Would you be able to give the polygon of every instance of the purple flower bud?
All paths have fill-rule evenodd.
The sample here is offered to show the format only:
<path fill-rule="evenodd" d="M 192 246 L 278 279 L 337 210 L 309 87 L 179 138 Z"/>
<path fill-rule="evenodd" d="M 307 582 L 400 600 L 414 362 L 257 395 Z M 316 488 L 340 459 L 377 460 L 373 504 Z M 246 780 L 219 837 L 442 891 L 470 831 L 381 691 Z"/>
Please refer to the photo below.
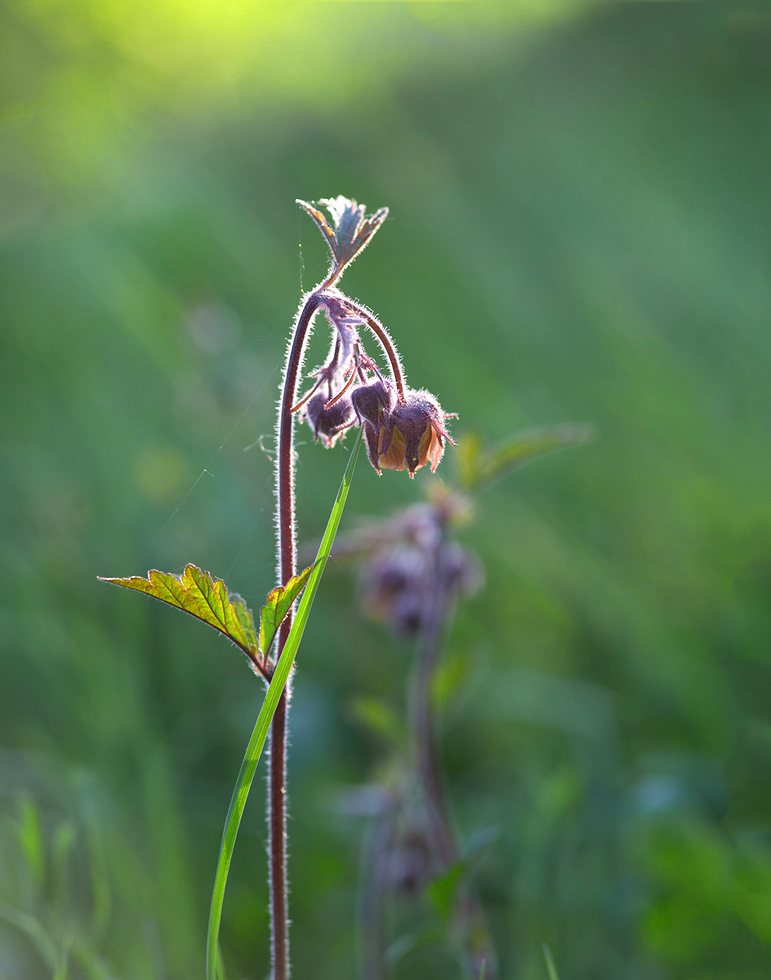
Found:
<path fill-rule="evenodd" d="M 420 548 L 407 544 L 398 544 L 378 553 L 367 568 L 365 579 L 366 603 L 373 615 L 390 621 L 393 602 L 403 594 L 413 594 L 422 590 L 426 575 L 426 556 Z"/>
<path fill-rule="evenodd" d="M 396 393 L 391 382 L 379 376 L 374 382 L 355 388 L 351 395 L 352 406 L 359 421 L 363 426 L 370 461 L 379 474 L 380 472 L 378 461 L 381 434 L 388 425 L 390 412 L 396 402 Z"/>
<path fill-rule="evenodd" d="M 355 388 L 351 396 L 352 405 L 360 422 L 367 422 L 376 429 L 381 426 L 396 402 L 396 393 L 391 382 L 379 376 L 374 382 Z"/>
<path fill-rule="evenodd" d="M 411 637 L 417 635 L 421 627 L 426 604 L 423 597 L 416 593 L 402 593 L 396 597 L 391 608 L 389 618 L 389 625 L 394 629 L 396 633 L 404 637 Z"/>
<path fill-rule="evenodd" d="M 430 462 L 433 473 L 444 453 L 444 440 L 453 441 L 444 427 L 444 420 L 451 416 L 443 412 L 436 398 L 425 390 L 408 390 L 404 401 L 397 403 L 389 413 L 386 423 L 381 430 L 378 449 L 378 464 L 384 468 L 399 470 L 408 469 L 412 478 L 416 470 Z"/>
<path fill-rule="evenodd" d="M 325 407 L 330 399 L 325 393 L 319 392 L 310 399 L 304 409 L 306 418 L 314 434 L 314 440 L 320 439 L 325 448 L 330 448 L 345 429 L 354 419 L 354 413 L 349 396 L 345 395 L 332 404 L 329 408 Z"/>

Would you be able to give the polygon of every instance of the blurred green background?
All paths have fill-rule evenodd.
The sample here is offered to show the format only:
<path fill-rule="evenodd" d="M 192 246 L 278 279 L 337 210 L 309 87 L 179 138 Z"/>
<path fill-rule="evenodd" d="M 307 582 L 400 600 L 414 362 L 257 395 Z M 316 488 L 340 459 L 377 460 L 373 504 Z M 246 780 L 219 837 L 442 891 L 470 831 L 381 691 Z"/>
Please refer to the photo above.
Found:
<path fill-rule="evenodd" d="M 257 605 L 273 583 L 271 457 L 273 414 L 286 335 L 299 298 L 325 271 L 323 241 L 293 201 L 345 194 L 392 215 L 344 283 L 392 328 L 413 385 L 429 387 L 458 418 L 454 432 L 474 431 L 490 442 L 538 424 L 592 422 L 593 443 L 537 462 L 485 492 L 465 537 L 487 567 L 487 588 L 459 610 L 448 653 L 469 670 L 446 718 L 443 750 L 454 813 L 462 833 L 498 829 L 477 874 L 507 980 L 546 980 L 541 944 L 550 943 L 562 980 L 757 980 L 771 976 L 771 540 L 769 195 L 771 15 L 752 3 L 338 2 L 22 0 L 0 6 L 0 548 L 0 977 L 201 978 L 206 919 L 222 821 L 262 691 L 235 650 L 209 630 L 152 601 L 99 584 L 95 577 L 203 565 Z M 401 711 L 410 652 L 359 614 L 352 577 L 333 569 L 324 581 L 299 661 L 292 718 L 290 843 L 295 976 L 325 980 L 357 976 L 355 905 L 362 821 L 340 812 L 340 793 L 373 778 L 388 749 L 357 721 L 351 703 L 364 695 Z M 223 945 L 230 976 L 259 980 L 269 972 L 261 781 L 243 825 L 225 907 Z M 303 433 L 298 477 L 301 536 L 320 534 L 344 467 L 345 452 L 325 452 Z M 344 523 L 418 500 L 431 481 L 359 466 Z M 425 949 L 399 963 L 397 978 L 452 978 L 456 968 L 436 949 Z M 452 480 L 451 452 L 436 477 Z"/>

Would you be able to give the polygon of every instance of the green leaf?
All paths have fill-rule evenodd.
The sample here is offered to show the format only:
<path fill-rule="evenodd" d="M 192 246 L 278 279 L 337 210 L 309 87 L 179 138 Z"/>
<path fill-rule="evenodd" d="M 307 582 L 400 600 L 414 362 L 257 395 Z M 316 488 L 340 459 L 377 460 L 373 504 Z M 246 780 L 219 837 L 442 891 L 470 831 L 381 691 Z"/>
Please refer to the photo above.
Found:
<path fill-rule="evenodd" d="M 559 425 L 517 434 L 502 444 L 490 450 L 484 449 L 478 435 L 464 435 L 459 441 L 455 454 L 462 486 L 467 491 L 477 490 L 507 472 L 517 468 L 544 454 L 585 442 L 593 436 L 593 428 L 587 425 Z"/>
<path fill-rule="evenodd" d="M 433 703 L 439 708 L 445 708 L 459 690 L 467 691 L 469 686 L 469 677 L 472 666 L 472 659 L 467 649 L 462 649 L 453 652 L 446 656 L 436 669 L 431 682 L 431 695 Z"/>
<path fill-rule="evenodd" d="M 548 976 L 549 980 L 559 980 L 556 968 L 549 945 L 545 942 L 542 946 L 543 953 L 546 964 Z"/>
<path fill-rule="evenodd" d="M 260 625 L 259 644 L 263 659 L 267 657 L 274 639 L 276 632 L 308 580 L 313 566 L 309 566 L 297 576 L 293 576 L 284 586 L 277 586 L 267 596 L 266 605 L 261 608 L 260 615 Z"/>
<path fill-rule="evenodd" d="M 435 879 L 426 888 L 427 897 L 441 918 L 446 921 L 450 918 L 459 883 L 465 870 L 464 862 L 458 862 L 453 865 L 439 877 Z"/>
<path fill-rule="evenodd" d="M 211 904 L 207 940 L 207 980 L 216 980 L 218 940 L 224 894 L 233 851 L 243 812 L 272 719 L 292 668 L 310 612 L 339 524 L 348 494 L 361 443 L 361 431 L 350 457 L 322 540 L 290 632 L 274 672 L 245 754 L 231 799 L 222 839 Z"/>
<path fill-rule="evenodd" d="M 28 797 L 23 797 L 19 803 L 19 809 L 18 840 L 23 853 L 33 881 L 38 889 L 42 887 L 45 874 L 45 868 L 46 860 L 38 810 L 33 800 Z"/>
<path fill-rule="evenodd" d="M 361 250 L 366 246 L 387 216 L 388 208 L 382 208 L 369 217 L 365 217 L 365 206 L 342 196 L 332 199 L 324 199 L 318 202 L 326 208 L 331 218 L 331 226 L 321 211 L 312 205 L 301 200 L 297 201 L 313 219 L 326 241 L 332 254 L 335 269 L 339 272 L 356 257 Z"/>
<path fill-rule="evenodd" d="M 258 645 L 253 616 L 242 597 L 235 593 L 230 594 L 222 579 L 214 580 L 211 574 L 189 563 L 180 577 L 153 569 L 148 572 L 148 577 L 133 576 L 125 578 L 98 577 L 103 581 L 139 591 L 165 602 L 199 619 L 230 638 L 255 663 L 258 659 Z"/>

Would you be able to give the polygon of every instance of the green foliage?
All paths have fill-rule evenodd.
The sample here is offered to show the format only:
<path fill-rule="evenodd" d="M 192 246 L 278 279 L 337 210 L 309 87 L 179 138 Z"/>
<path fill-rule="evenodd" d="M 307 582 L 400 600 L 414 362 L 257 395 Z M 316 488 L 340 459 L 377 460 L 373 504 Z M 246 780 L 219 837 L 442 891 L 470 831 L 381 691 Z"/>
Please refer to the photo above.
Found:
<path fill-rule="evenodd" d="M 98 952 L 101 925 L 96 904 L 88 899 L 81 888 L 88 871 L 98 875 L 98 861 L 91 848 L 83 825 L 76 827 L 70 819 L 58 813 L 48 832 L 44 831 L 39 806 L 26 795 L 10 798 L 8 810 L 0 815 L 0 854 L 5 872 L 0 887 L 0 924 L 4 924 L 10 933 L 25 940 L 28 948 L 43 964 L 52 980 L 86 977 L 90 980 L 105 980 L 113 974 Z"/>
<path fill-rule="evenodd" d="M 570 980 L 759 978 L 771 974 L 767 937 L 771 814 L 771 499 L 768 233 L 767 14 L 759 4 L 605 4 L 586 19 L 574 5 L 506 5 L 510 18 L 552 19 L 549 31 L 512 38 L 483 3 L 259 5 L 182 5 L 9 4 L 1 16 L 4 140 L 0 149 L 0 412 L 5 421 L 0 449 L 0 806 L 8 818 L 0 861 L 4 905 L 34 916 L 55 940 L 68 922 L 116 977 L 135 980 L 200 976 L 213 867 L 235 770 L 223 780 L 223 759 L 240 760 L 263 695 L 237 657 L 211 656 L 211 635 L 154 604 L 130 600 L 94 581 L 103 570 L 215 568 L 257 613 L 274 580 L 271 437 L 285 336 L 299 292 L 325 274 L 326 245 L 290 203 L 345 189 L 360 200 L 388 203 L 395 232 L 382 236 L 376 261 L 351 267 L 351 288 L 384 315 L 417 379 L 459 416 L 452 433 L 479 432 L 485 445 L 570 418 L 593 423 L 598 437 L 578 453 L 554 453 L 489 486 L 468 540 L 486 568 L 486 588 L 460 610 L 450 643 L 472 659 L 461 711 L 444 720 L 442 750 L 452 810 L 462 834 L 495 823 L 501 834 L 476 872 L 507 980 L 544 976 L 543 938 Z M 357 732 L 345 708 L 358 696 L 399 707 L 408 657 L 352 608 L 356 596 L 343 575 L 325 577 L 307 632 L 294 690 L 290 761 L 292 932 L 297 977 L 349 980 L 356 975 L 356 895 L 361 824 L 333 809 L 341 787 L 367 782 L 383 748 Z M 221 936 L 231 977 L 267 975 L 262 803 L 252 794 L 230 878 Z M 36 803 L 50 882 L 56 826 L 71 823 L 75 833 L 59 913 L 50 894 L 29 906 L 33 877 L 14 829 L 19 797 Z M 298 445 L 299 544 L 318 536 L 339 483 L 340 454 Z M 359 473 L 347 512 L 385 515 L 422 497 L 419 484 Z M 4 980 L 50 980 L 53 971 L 16 927 L 0 925 Z M 396 980 L 445 980 L 451 968 L 426 947 L 401 958 Z M 326 347 L 312 339 L 307 365 L 322 363 Z M 69 786 L 91 786 L 75 806 Z"/>
<path fill-rule="evenodd" d="M 448 921 L 453 909 L 456 895 L 465 870 L 463 862 L 457 862 L 441 875 L 430 882 L 426 889 L 429 900 L 442 920 Z"/>
<path fill-rule="evenodd" d="M 291 577 L 288 582 L 271 590 L 267 597 L 266 603 L 260 610 L 260 634 L 259 639 L 263 660 L 268 656 L 277 631 L 295 601 L 305 586 L 311 574 L 313 566 L 308 566 L 299 575 Z"/>
<path fill-rule="evenodd" d="M 147 578 L 136 576 L 121 578 L 98 577 L 103 581 L 139 591 L 169 604 L 199 619 L 231 639 L 244 653 L 253 658 L 262 650 L 269 649 L 269 645 L 258 647 L 253 615 L 240 595 L 228 592 L 225 582 L 189 563 L 180 577 L 153 569 L 148 572 Z M 261 612 L 260 640 L 267 639 L 269 630 L 271 643 L 277 627 L 276 620 L 281 609 L 283 618 L 307 579 L 307 570 L 302 584 L 296 579 L 292 579 L 285 589 L 293 591 L 293 598 L 285 602 L 283 588 L 274 589 L 268 596 L 267 605 Z"/>
<path fill-rule="evenodd" d="M 548 980 L 559 980 L 558 974 L 556 969 L 551 951 L 548 944 L 544 943 L 542 948 L 547 970 Z"/>
<path fill-rule="evenodd" d="M 456 462 L 462 488 L 468 492 L 477 491 L 507 473 L 545 454 L 560 449 L 580 444 L 592 437 L 593 429 L 586 425 L 563 425 L 534 430 L 526 433 L 520 433 L 491 449 L 486 449 L 477 435 L 463 434 L 456 448 Z"/>
<path fill-rule="evenodd" d="M 256 635 L 253 614 L 241 596 L 235 593 L 230 593 L 222 580 L 214 580 L 209 572 L 204 572 L 194 565 L 188 563 L 181 577 L 151 569 L 146 578 L 135 576 L 124 578 L 98 577 L 103 581 L 139 591 L 165 602 L 199 619 L 228 637 L 251 659 L 259 670 L 264 673 L 268 657 L 276 632 L 304 587 L 311 573 L 311 567 L 306 568 L 297 576 L 293 576 L 285 585 L 276 587 L 270 591 L 260 613 L 259 644 Z"/>

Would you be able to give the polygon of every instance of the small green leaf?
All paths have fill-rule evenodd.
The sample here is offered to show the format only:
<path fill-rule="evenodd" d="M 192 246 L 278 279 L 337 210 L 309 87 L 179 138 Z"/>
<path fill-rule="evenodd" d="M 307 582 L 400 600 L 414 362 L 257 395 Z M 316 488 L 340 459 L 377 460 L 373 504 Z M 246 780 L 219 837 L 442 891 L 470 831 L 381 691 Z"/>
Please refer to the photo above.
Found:
<path fill-rule="evenodd" d="M 293 577 L 283 586 L 278 586 L 269 593 L 266 600 L 266 605 L 261 608 L 260 615 L 260 625 L 259 644 L 263 659 L 267 657 L 278 629 L 305 585 L 313 567 L 309 566 L 298 575 Z"/>
<path fill-rule="evenodd" d="M 133 576 L 125 578 L 112 578 L 100 577 L 100 580 L 139 591 L 165 602 L 199 619 L 230 638 L 255 664 L 258 659 L 258 647 L 253 615 L 240 595 L 229 592 L 222 579 L 214 580 L 211 574 L 203 571 L 195 565 L 188 564 L 181 577 L 153 569 L 148 572 L 148 577 Z"/>
<path fill-rule="evenodd" d="M 556 450 L 583 443 L 593 436 L 592 426 L 576 424 L 548 427 L 517 434 L 492 450 L 484 449 L 477 435 L 467 435 L 461 438 L 456 450 L 461 484 L 466 491 L 476 490 L 507 472 L 521 466 L 537 457 Z"/>
<path fill-rule="evenodd" d="M 462 488 L 469 490 L 475 487 L 478 481 L 477 477 L 481 467 L 483 453 L 481 439 L 474 433 L 464 433 L 457 441 L 453 455 L 458 471 Z"/>
<path fill-rule="evenodd" d="M 439 877 L 433 880 L 428 886 L 426 890 L 428 898 L 441 918 L 446 921 L 450 918 L 459 883 L 465 870 L 464 862 L 458 862 L 453 865 Z"/>
<path fill-rule="evenodd" d="M 297 201 L 313 219 L 324 237 L 331 251 L 335 270 L 339 272 L 356 257 L 361 250 L 366 246 L 387 216 L 388 208 L 382 208 L 369 217 L 365 217 L 365 206 L 344 197 L 339 196 L 333 199 L 324 199 L 318 202 L 326 208 L 331 218 L 331 226 L 321 211 L 309 203 L 299 200 Z"/>
<path fill-rule="evenodd" d="M 451 653 L 439 664 L 433 676 L 431 684 L 431 695 L 433 703 L 439 708 L 446 707 L 459 690 L 468 690 L 468 683 L 472 665 L 472 659 L 468 650 L 462 649 Z"/>

